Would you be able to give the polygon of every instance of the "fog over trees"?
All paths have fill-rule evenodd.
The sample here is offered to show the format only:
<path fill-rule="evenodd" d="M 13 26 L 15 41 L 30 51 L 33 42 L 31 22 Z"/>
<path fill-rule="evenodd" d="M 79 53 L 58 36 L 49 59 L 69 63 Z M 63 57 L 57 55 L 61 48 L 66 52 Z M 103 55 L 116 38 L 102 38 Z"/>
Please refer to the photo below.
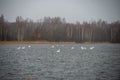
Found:
<path fill-rule="evenodd" d="M 9 22 L 4 19 L 4 15 L 1 15 L 0 18 L 0 41 L 48 41 L 57 42 L 62 41 L 67 42 L 65 41 L 83 42 L 111 42 L 120 43 L 120 21 L 112 22 L 113 23 L 108 23 L 105 21 L 100 20 L 98 21 L 86 22 L 80 23 L 81 22 L 72 23 L 68 23 L 63 17 L 63 19 L 59 17 L 44 17 L 44 19 L 40 19 L 39 21 L 35 22 L 33 20 L 29 19 L 24 19 L 20 16 L 19 15 L 16 19 L 16 22 Z"/>

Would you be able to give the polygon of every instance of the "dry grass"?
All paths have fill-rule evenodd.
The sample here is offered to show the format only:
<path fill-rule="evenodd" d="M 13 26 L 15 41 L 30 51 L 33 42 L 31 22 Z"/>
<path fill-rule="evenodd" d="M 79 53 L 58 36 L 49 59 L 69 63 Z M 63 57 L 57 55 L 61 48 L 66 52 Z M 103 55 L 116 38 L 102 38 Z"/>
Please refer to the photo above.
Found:
<path fill-rule="evenodd" d="M 0 44 L 113 44 L 110 42 L 56 42 L 42 41 L 0 41 Z M 119 44 L 118 42 L 117 44 Z"/>
<path fill-rule="evenodd" d="M 75 42 L 54 42 L 42 41 L 0 41 L 0 44 L 75 44 Z"/>

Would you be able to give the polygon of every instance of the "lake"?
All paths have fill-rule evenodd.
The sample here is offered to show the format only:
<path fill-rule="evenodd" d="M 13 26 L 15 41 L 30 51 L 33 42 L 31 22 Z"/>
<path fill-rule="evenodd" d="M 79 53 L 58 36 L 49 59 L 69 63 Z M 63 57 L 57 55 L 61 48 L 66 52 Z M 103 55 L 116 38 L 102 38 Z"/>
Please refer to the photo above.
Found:
<path fill-rule="evenodd" d="M 0 44 L 0 80 L 120 80 L 120 44 Z"/>

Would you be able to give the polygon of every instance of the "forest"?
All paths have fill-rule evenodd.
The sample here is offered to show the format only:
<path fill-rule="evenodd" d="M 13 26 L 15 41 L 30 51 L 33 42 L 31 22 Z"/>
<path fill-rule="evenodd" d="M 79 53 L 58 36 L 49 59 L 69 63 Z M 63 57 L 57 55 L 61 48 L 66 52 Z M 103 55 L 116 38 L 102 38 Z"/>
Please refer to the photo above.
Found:
<path fill-rule="evenodd" d="M 120 21 L 116 21 L 114 22 L 108 23 L 105 21 L 101 20 L 89 22 L 85 21 L 81 23 L 79 22 L 74 23 L 70 23 L 66 22 L 65 18 L 55 17 L 44 17 L 44 19 L 41 19 L 35 22 L 33 20 L 29 19 L 25 19 L 18 15 L 15 22 L 8 22 L 8 21 L 4 19 L 4 15 L 1 15 L 0 18 L 0 41 L 42 41 L 59 42 L 69 42 L 67 41 L 74 42 L 107 42 L 116 43 L 120 43 Z"/>

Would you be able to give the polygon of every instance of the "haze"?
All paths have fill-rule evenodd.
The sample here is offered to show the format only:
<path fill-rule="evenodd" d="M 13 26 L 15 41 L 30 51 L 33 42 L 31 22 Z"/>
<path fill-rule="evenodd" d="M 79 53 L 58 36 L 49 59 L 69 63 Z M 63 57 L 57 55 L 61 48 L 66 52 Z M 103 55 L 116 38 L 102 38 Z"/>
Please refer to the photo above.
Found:
<path fill-rule="evenodd" d="M 36 21 L 40 19 L 43 19 L 46 15 L 46 17 L 50 16 L 51 17 L 58 17 L 65 18 L 68 22 L 72 22 L 81 21 L 79 22 L 86 21 L 90 21 L 97 20 L 101 19 L 107 21 L 107 22 L 111 22 L 115 21 L 120 20 L 120 5 L 120 0 L 0 0 L 0 14 L 4 14 L 6 20 L 10 21 L 11 22 L 15 21 L 15 19 L 17 16 L 21 16 L 26 19 L 26 18 L 30 18 Z"/>

